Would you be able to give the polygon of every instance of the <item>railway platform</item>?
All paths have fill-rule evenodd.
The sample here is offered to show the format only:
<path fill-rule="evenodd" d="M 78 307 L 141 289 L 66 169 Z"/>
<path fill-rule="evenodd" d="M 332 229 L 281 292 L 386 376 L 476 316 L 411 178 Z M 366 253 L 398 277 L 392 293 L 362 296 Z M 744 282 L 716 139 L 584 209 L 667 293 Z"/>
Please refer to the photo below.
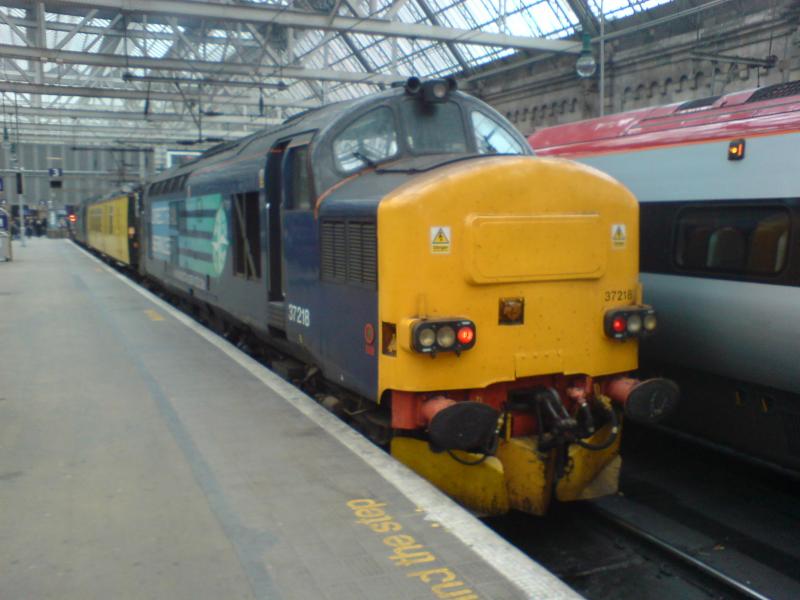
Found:
<path fill-rule="evenodd" d="M 0 598 L 143 599 L 424 599 L 439 598 L 511 600 L 521 598 L 563 599 L 579 597 L 572 590 L 429 485 L 263 366 L 68 241 L 37 239 L 15 252 L 15 262 L 0 264 Z"/>

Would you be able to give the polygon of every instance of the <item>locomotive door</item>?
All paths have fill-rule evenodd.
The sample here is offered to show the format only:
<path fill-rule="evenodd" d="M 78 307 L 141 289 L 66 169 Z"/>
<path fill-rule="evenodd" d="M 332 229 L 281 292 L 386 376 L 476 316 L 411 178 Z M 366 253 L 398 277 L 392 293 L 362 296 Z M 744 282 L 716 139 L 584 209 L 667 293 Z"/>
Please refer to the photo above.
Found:
<path fill-rule="evenodd" d="M 286 233 L 283 228 L 287 218 L 291 221 L 297 210 L 305 208 L 307 203 L 301 200 L 308 193 L 303 183 L 309 181 L 307 169 L 307 152 L 311 134 L 305 134 L 289 140 L 283 140 L 273 146 L 267 159 L 266 171 L 267 177 L 267 216 L 268 220 L 270 272 L 268 296 L 269 304 L 269 324 L 282 330 L 286 329 L 286 314 L 285 307 L 287 260 Z"/>
<path fill-rule="evenodd" d="M 265 170 L 266 174 L 266 192 L 267 226 L 269 245 L 268 249 L 269 263 L 269 278 L 268 299 L 271 303 L 275 302 L 282 303 L 284 299 L 282 280 L 281 217 L 282 191 L 281 177 L 283 156 L 289 141 L 284 141 L 275 145 L 271 150 L 268 156 Z"/>

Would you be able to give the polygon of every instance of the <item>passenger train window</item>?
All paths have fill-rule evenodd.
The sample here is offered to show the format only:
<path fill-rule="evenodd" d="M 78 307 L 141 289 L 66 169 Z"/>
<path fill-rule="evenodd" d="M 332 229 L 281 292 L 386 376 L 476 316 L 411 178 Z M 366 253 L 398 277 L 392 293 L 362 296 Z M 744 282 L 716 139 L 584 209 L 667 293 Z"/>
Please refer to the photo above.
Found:
<path fill-rule="evenodd" d="M 471 117 L 476 139 L 477 148 L 480 154 L 524 154 L 523 148 L 520 144 L 502 125 L 481 112 L 473 111 Z"/>
<path fill-rule="evenodd" d="M 383 107 L 370 112 L 355 121 L 340 133 L 333 141 L 333 151 L 337 168 L 346 173 L 354 172 L 371 163 L 379 162 L 396 155 L 398 151 L 398 139 L 392 111 L 388 108 Z"/>
<path fill-rule="evenodd" d="M 401 111 L 406 132 L 406 140 L 409 147 L 415 154 L 460 153 L 467 153 L 467 141 L 460 109 L 458 105 L 452 102 L 436 103 L 423 103 L 415 99 L 410 99 L 401 103 Z"/>
<path fill-rule="evenodd" d="M 790 228 L 790 219 L 787 211 L 779 207 L 728 206 L 720 208 L 716 207 L 693 208 L 682 211 L 678 217 L 675 256 L 677 266 L 691 270 L 759 275 L 773 275 L 779 273 L 786 265 Z"/>

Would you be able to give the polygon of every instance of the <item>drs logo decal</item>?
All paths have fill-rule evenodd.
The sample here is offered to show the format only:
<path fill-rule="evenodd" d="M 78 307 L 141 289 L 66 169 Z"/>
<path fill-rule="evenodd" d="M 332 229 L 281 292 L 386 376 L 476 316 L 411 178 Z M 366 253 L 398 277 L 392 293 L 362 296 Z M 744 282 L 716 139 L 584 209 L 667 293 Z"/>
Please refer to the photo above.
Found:
<path fill-rule="evenodd" d="M 291 304 L 288 304 L 288 320 L 303 326 L 308 327 L 310 326 L 310 310 L 302 307 Z"/>
<path fill-rule="evenodd" d="M 221 204 L 217 210 L 214 222 L 211 245 L 212 249 L 212 267 L 211 272 L 213 276 L 218 277 L 222 272 L 224 268 L 229 245 L 228 236 L 228 225 L 226 213 L 224 208 Z"/>

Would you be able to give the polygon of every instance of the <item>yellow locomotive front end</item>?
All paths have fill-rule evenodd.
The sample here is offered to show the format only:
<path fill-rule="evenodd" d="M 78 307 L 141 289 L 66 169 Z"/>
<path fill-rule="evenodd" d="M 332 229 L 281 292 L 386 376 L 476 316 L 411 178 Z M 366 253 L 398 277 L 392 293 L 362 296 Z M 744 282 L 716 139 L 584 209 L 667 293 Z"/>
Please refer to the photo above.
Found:
<path fill-rule="evenodd" d="M 543 515 L 553 496 L 562 502 L 616 492 L 620 462 L 619 447 L 622 413 L 653 421 L 668 411 L 677 399 L 677 387 L 664 379 L 639 382 L 625 375 L 637 367 L 638 338 L 656 329 L 655 313 L 642 304 L 638 273 L 638 204 L 621 184 L 590 168 L 559 159 L 524 157 L 489 157 L 456 162 L 414 179 L 383 200 L 378 211 L 379 309 L 382 336 L 378 376 L 382 402 L 391 402 L 394 456 L 467 506 L 486 515 L 515 509 Z"/>

